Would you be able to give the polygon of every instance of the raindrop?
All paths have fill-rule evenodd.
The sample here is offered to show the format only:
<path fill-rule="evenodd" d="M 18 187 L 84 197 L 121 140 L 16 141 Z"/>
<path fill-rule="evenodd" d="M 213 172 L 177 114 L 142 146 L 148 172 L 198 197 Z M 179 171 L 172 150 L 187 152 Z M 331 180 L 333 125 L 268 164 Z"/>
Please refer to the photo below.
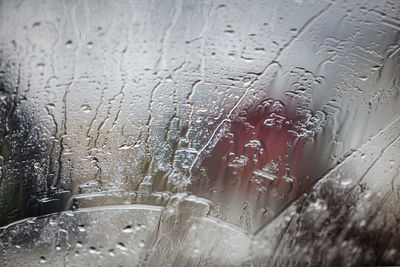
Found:
<path fill-rule="evenodd" d="M 68 48 L 72 47 L 73 42 L 71 41 L 73 40 L 68 40 L 65 42 L 65 46 Z"/>
<path fill-rule="evenodd" d="M 142 248 L 145 246 L 145 243 L 142 239 L 139 243 L 139 247 Z"/>
<path fill-rule="evenodd" d="M 80 109 L 82 112 L 86 113 L 90 113 L 92 109 L 91 108 L 88 104 L 83 104 Z"/>
<path fill-rule="evenodd" d="M 127 145 L 125 144 L 119 147 L 121 148 L 118 149 L 123 150 L 127 150 L 133 147 L 131 146 L 133 145 Z"/>
<path fill-rule="evenodd" d="M 125 245 L 121 242 L 118 242 L 116 246 L 116 247 L 122 251 L 127 251 L 128 250 Z"/>
<path fill-rule="evenodd" d="M 132 227 L 129 225 L 127 226 L 123 229 L 124 234 L 125 233 L 132 233 L 133 231 Z"/>
<path fill-rule="evenodd" d="M 114 255 L 115 257 L 114 249 L 110 249 L 108 252 L 109 255 L 113 257 Z"/>
<path fill-rule="evenodd" d="M 43 256 L 41 256 L 39 262 L 40 263 L 46 263 L 47 261 L 45 257 Z"/>
<path fill-rule="evenodd" d="M 92 254 L 97 254 L 98 252 L 96 248 L 96 247 L 91 246 L 89 249 L 89 253 Z"/>

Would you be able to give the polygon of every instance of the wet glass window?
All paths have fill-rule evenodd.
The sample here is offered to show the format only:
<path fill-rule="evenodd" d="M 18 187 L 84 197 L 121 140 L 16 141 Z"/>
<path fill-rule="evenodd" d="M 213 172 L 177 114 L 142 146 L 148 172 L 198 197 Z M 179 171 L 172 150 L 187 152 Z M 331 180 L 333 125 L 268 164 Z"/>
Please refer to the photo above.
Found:
<path fill-rule="evenodd" d="M 400 2 L 393 0 L 371 1 L 286 0 L 216 1 L 175 0 L 167 1 L 102 1 L 0 0 L 0 241 L 2 266 L 163 266 L 323 266 L 400 265 Z"/>

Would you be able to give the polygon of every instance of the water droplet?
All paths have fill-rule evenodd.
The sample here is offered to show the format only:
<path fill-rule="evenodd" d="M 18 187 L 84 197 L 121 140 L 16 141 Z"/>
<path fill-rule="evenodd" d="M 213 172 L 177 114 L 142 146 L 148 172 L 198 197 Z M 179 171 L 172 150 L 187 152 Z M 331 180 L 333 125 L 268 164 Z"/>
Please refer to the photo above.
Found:
<path fill-rule="evenodd" d="M 124 234 L 125 233 L 132 233 L 133 231 L 132 227 L 129 225 L 127 226 L 123 229 Z"/>
<path fill-rule="evenodd" d="M 352 179 L 345 179 L 341 181 L 341 185 L 343 186 L 347 186 L 351 184 L 352 183 Z"/>
<path fill-rule="evenodd" d="M 274 119 L 270 118 L 268 119 L 266 119 L 263 124 L 264 126 L 271 127 L 274 125 Z"/>
<path fill-rule="evenodd" d="M 97 254 L 98 252 L 96 248 L 94 247 L 90 247 L 89 249 L 89 253 L 92 254 Z"/>
<path fill-rule="evenodd" d="M 108 252 L 110 256 L 113 256 L 111 257 L 115 256 L 114 249 L 110 249 Z"/>
<path fill-rule="evenodd" d="M 128 250 L 125 245 L 121 242 L 118 242 L 116 246 L 116 248 L 120 249 L 122 251 L 127 251 Z"/>
<path fill-rule="evenodd" d="M 88 104 L 83 104 L 80 109 L 82 111 L 85 113 L 90 113 L 92 109 L 91 108 Z"/>
<path fill-rule="evenodd" d="M 34 164 L 34 168 L 37 169 L 41 168 L 40 167 L 40 163 L 39 162 L 35 162 Z"/>
<path fill-rule="evenodd" d="M 125 144 L 119 147 L 121 148 L 118 149 L 123 150 L 127 150 L 133 147 L 131 146 L 133 145 L 127 145 Z"/>
<path fill-rule="evenodd" d="M 73 42 L 71 41 L 73 40 L 68 40 L 65 42 L 65 46 L 68 48 L 72 47 Z"/>
<path fill-rule="evenodd" d="M 139 247 L 142 248 L 145 246 L 145 243 L 142 239 L 139 243 Z"/>
<path fill-rule="evenodd" d="M 39 262 L 40 263 L 46 263 L 47 261 L 45 257 L 43 256 L 41 256 Z"/>

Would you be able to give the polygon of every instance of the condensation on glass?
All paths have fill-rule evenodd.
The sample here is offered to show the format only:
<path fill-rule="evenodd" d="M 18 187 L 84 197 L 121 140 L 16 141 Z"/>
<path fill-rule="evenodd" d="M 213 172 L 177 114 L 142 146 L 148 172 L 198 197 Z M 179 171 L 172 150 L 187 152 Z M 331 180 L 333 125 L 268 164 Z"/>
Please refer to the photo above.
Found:
<path fill-rule="evenodd" d="M 110 265 L 167 266 L 187 265 L 210 266 L 341 266 L 399 264 L 400 254 L 400 140 L 400 1 L 317 1 L 309 0 L 259 1 L 57 1 L 43 0 L 21 1 L 1 0 L 0 5 L 0 221 L 1 265 L 54 266 Z"/>

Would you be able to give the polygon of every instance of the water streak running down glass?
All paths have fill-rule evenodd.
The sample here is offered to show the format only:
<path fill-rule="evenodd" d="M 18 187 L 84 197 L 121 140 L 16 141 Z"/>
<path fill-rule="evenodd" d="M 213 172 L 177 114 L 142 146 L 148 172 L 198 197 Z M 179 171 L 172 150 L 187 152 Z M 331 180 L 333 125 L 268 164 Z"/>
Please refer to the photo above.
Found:
<path fill-rule="evenodd" d="M 400 174 L 400 2 L 388 0 L 320 1 L 307 0 L 199 1 L 190 0 L 162 1 L 100 1 L 0 0 L 0 226 L 1 266 L 116 266 L 327 266 L 400 265 Z"/>

